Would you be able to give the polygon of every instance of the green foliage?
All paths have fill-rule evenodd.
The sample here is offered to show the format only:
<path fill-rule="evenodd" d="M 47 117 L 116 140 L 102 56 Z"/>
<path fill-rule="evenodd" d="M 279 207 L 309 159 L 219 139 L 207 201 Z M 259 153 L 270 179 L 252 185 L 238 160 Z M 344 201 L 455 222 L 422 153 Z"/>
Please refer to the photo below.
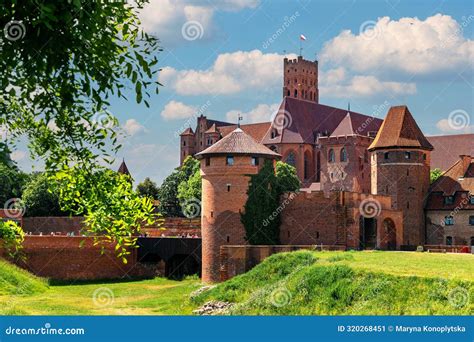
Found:
<path fill-rule="evenodd" d="M 158 198 L 159 190 L 155 182 L 154 182 L 148 177 L 146 177 L 144 181 L 138 184 L 136 190 L 139 195 L 143 197 L 148 197 L 152 199 L 156 199 Z"/>
<path fill-rule="evenodd" d="M 436 168 L 430 171 L 430 183 L 433 183 L 442 175 L 443 171 L 438 168 Z"/>
<path fill-rule="evenodd" d="M 96 172 L 76 167 L 65 168 L 54 175 L 53 179 L 60 194 L 61 203 L 64 208 L 76 214 L 84 214 L 88 235 L 94 236 L 96 244 L 109 243 L 116 243 L 116 254 L 126 263 L 126 257 L 130 252 L 130 248 L 136 247 L 136 239 L 143 224 L 151 224 L 156 222 L 157 214 L 153 214 L 153 204 L 150 198 L 140 196 L 134 191 L 129 177 L 110 170 L 103 170 Z"/>
<path fill-rule="evenodd" d="M 0 238 L 2 242 L 3 247 L 7 253 L 9 257 L 14 258 L 19 254 L 22 248 L 22 244 L 24 240 L 24 233 L 20 226 L 15 222 L 11 220 L 0 220 Z"/>
<path fill-rule="evenodd" d="M 2 209 L 7 201 L 13 198 L 20 198 L 22 194 L 22 190 L 29 176 L 20 171 L 15 167 L 11 167 L 0 162 L 0 206 Z"/>
<path fill-rule="evenodd" d="M 51 178 L 50 180 L 45 173 L 41 173 L 32 176 L 24 188 L 22 196 L 22 200 L 25 207 L 25 216 L 63 216 L 68 214 L 60 209 L 58 191 L 50 186 Z"/>
<path fill-rule="evenodd" d="M 286 192 L 292 192 L 297 191 L 301 188 L 301 184 L 296 172 L 296 168 L 282 161 L 277 161 L 275 168 L 275 172 L 279 188 L 280 194 Z"/>
<path fill-rule="evenodd" d="M 127 100 L 125 93 L 130 89 L 134 90 L 134 100 L 149 107 L 148 101 L 151 95 L 158 92 L 157 74 L 159 69 L 157 55 L 160 50 L 157 38 L 146 34 L 141 28 L 137 13 L 146 1 L 139 0 L 126 4 L 111 1 L 13 1 L 3 4 L 0 16 L 0 27 L 5 28 L 0 57 L 0 123 L 9 133 L 9 145 L 17 142 L 20 136 L 28 138 L 31 156 L 43 158 L 49 176 L 58 171 L 62 186 L 63 202 L 76 202 L 83 210 L 87 209 L 88 220 L 91 233 L 103 233 L 123 246 L 123 237 L 127 236 L 127 244 L 134 242 L 128 237 L 136 228 L 136 220 L 142 216 L 148 216 L 148 201 L 140 199 L 116 177 L 112 177 L 101 165 L 101 161 L 112 164 L 111 154 L 117 152 L 121 145 L 117 143 L 118 121 L 110 111 L 109 97 L 116 97 Z M 83 174 L 76 173 L 79 179 L 65 175 L 72 164 L 75 171 L 83 169 Z M 131 214 L 131 208 L 142 213 Z M 115 196 L 111 193 L 112 189 L 119 191 Z M 113 204 L 102 202 L 111 200 Z M 90 179 L 84 179 L 86 173 Z M 125 213 L 117 208 L 124 208 Z"/>
<path fill-rule="evenodd" d="M 163 215 L 171 217 L 183 215 L 183 208 L 190 202 L 192 207 L 184 210 L 194 213 L 193 214 L 198 212 L 194 206 L 199 204 L 201 197 L 201 187 L 200 162 L 191 156 L 189 156 L 183 161 L 183 165 L 172 172 L 163 182 L 160 188 L 159 195 L 160 205 L 159 210 Z"/>
<path fill-rule="evenodd" d="M 181 182 L 179 172 L 175 169 L 170 175 L 165 178 L 162 184 L 159 189 L 158 198 L 160 202 L 158 209 L 160 213 L 164 216 L 169 217 L 175 217 L 181 215 L 181 209 L 177 195 L 178 195 L 178 187 Z"/>
<path fill-rule="evenodd" d="M 249 186 L 247 192 L 248 198 L 245 204 L 243 213 L 241 213 L 241 221 L 244 226 L 246 233 L 245 239 L 252 245 L 274 245 L 279 244 L 279 235 L 280 217 L 278 209 L 279 203 L 279 189 L 277 179 L 274 173 L 272 162 L 267 160 L 264 163 L 258 174 L 250 176 Z"/>

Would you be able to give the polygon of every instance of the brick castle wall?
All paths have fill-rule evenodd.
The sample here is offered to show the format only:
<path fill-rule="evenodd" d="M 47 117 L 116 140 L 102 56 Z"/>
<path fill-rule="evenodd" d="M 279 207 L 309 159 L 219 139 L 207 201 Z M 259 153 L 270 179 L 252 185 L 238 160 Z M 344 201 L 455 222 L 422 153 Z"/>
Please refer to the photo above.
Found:
<path fill-rule="evenodd" d="M 39 276 L 57 280 L 88 280 L 111 279 L 127 279 L 145 277 L 153 277 L 156 271 L 141 264 L 137 263 L 137 252 L 135 248 L 127 258 L 127 264 L 123 264 L 116 256 L 114 250 L 114 245 L 106 245 L 102 254 L 100 246 L 93 246 L 93 238 L 75 237 L 49 236 L 26 236 L 23 246 L 23 252 L 25 257 L 25 261 L 16 261 L 17 265 Z M 81 241 L 85 242 L 80 248 Z"/>

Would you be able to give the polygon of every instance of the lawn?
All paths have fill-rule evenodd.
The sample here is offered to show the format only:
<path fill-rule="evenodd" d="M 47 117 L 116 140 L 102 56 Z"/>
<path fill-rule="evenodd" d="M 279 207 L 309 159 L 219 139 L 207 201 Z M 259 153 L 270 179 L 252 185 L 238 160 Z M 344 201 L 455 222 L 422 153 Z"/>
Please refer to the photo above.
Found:
<path fill-rule="evenodd" d="M 274 255 L 247 273 L 229 280 L 191 300 L 189 294 L 201 286 L 200 280 L 193 276 L 182 281 L 174 281 L 162 278 L 147 280 L 120 282 L 79 283 L 63 285 L 53 285 L 5 262 L 0 260 L 0 315 L 16 315 L 190 315 L 195 308 L 212 299 L 236 303 L 230 314 L 392 314 L 396 315 L 413 314 L 474 314 L 474 255 L 456 254 L 436 254 L 404 252 L 317 252 L 301 251 Z"/>

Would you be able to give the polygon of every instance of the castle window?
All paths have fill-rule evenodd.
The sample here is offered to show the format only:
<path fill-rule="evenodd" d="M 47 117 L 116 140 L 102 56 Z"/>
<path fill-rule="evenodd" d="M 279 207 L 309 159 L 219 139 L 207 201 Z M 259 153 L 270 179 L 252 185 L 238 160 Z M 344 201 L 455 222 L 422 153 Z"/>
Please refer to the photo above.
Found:
<path fill-rule="evenodd" d="M 227 236 L 226 240 L 228 244 L 230 241 L 230 236 Z"/>
<path fill-rule="evenodd" d="M 389 152 L 385 152 L 384 155 L 384 159 L 387 160 L 389 159 Z"/>
<path fill-rule="evenodd" d="M 226 165 L 232 166 L 233 164 L 234 166 L 234 157 L 232 156 L 227 156 L 226 159 Z"/>
<path fill-rule="evenodd" d="M 318 230 L 316 233 L 316 239 L 319 239 L 320 235 Z"/>
<path fill-rule="evenodd" d="M 423 160 L 426 160 L 427 158 L 426 154 L 423 154 Z"/>
<path fill-rule="evenodd" d="M 474 195 L 473 195 L 471 196 L 470 197 L 470 204 L 474 204 Z"/>
<path fill-rule="evenodd" d="M 445 216 L 444 222 L 446 226 L 454 225 L 454 217 L 450 215 L 449 216 Z"/>
<path fill-rule="evenodd" d="M 296 98 L 298 95 L 297 89 L 295 89 L 294 92 L 294 97 Z"/>
<path fill-rule="evenodd" d="M 214 214 L 212 210 L 210 213 L 210 217 L 213 218 L 213 214 Z"/>
<path fill-rule="evenodd" d="M 290 96 L 290 90 L 287 91 L 287 96 Z"/>
<path fill-rule="evenodd" d="M 333 149 L 330 149 L 328 153 L 328 161 L 332 163 L 333 162 L 335 162 L 335 154 Z"/>
<path fill-rule="evenodd" d="M 444 199 L 444 204 L 447 205 L 454 204 L 454 196 L 445 196 Z"/>
<path fill-rule="evenodd" d="M 469 217 L 469 225 L 474 225 L 474 216 L 472 215 L 470 216 Z"/>
<path fill-rule="evenodd" d="M 210 157 L 206 157 L 205 161 L 205 165 L 208 166 L 210 166 Z"/>
<path fill-rule="evenodd" d="M 411 208 L 410 207 L 409 202 L 407 202 L 407 209 Z"/>
<path fill-rule="evenodd" d="M 186 146 L 186 141 L 183 141 L 183 146 Z"/>
<path fill-rule="evenodd" d="M 340 161 L 342 162 L 346 162 L 347 160 L 347 153 L 345 148 L 342 148 L 340 152 Z"/>
<path fill-rule="evenodd" d="M 231 184 L 227 184 L 227 192 L 230 192 L 231 186 Z"/>
<path fill-rule="evenodd" d="M 277 135 L 277 130 L 275 129 L 274 128 L 271 132 L 271 139 L 274 139 Z"/>
<path fill-rule="evenodd" d="M 259 164 L 259 158 L 257 157 L 252 157 L 252 162 L 251 160 L 252 166 L 258 166 Z"/>
<path fill-rule="evenodd" d="M 405 152 L 405 159 L 411 159 L 411 152 Z"/>
<path fill-rule="evenodd" d="M 473 235 L 470 239 L 470 245 L 473 246 L 474 246 L 474 237 Z"/>
<path fill-rule="evenodd" d="M 447 236 L 446 239 L 446 245 L 450 245 L 449 246 L 453 244 L 453 238 L 451 236 Z"/>
<path fill-rule="evenodd" d="M 292 166 L 296 167 L 296 161 L 295 154 L 292 152 L 290 152 L 286 159 L 286 163 Z"/>

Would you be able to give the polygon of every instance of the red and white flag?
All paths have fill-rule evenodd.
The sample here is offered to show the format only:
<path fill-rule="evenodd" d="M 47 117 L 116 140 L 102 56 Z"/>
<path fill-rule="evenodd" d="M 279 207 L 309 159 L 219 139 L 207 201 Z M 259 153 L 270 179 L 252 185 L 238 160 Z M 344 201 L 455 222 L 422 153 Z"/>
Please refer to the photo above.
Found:
<path fill-rule="evenodd" d="M 306 39 L 306 37 L 302 34 L 300 34 L 300 40 L 305 41 Z"/>

